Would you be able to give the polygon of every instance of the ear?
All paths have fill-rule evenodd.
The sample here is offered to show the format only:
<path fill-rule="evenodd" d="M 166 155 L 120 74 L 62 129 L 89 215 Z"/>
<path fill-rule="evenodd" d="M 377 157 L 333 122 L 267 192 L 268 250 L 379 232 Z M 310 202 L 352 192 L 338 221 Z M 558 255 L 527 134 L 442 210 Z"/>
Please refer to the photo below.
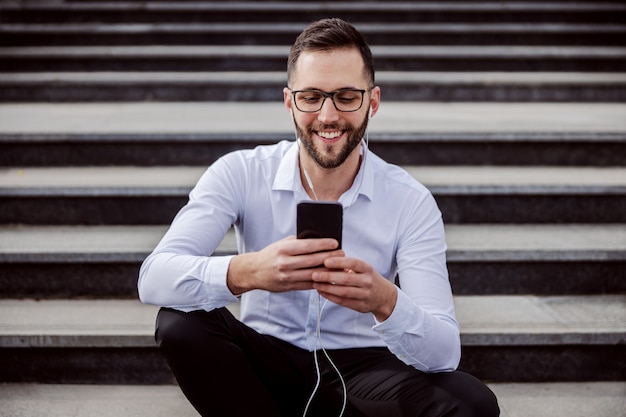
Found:
<path fill-rule="evenodd" d="M 369 117 L 372 118 L 377 112 L 379 108 L 380 104 L 380 87 L 376 86 L 371 90 L 370 97 L 369 107 L 370 107 L 369 113 Z"/>
<path fill-rule="evenodd" d="M 286 86 L 283 90 L 284 98 L 284 103 L 286 108 L 289 112 L 293 114 L 293 104 L 291 90 L 289 90 Z"/>

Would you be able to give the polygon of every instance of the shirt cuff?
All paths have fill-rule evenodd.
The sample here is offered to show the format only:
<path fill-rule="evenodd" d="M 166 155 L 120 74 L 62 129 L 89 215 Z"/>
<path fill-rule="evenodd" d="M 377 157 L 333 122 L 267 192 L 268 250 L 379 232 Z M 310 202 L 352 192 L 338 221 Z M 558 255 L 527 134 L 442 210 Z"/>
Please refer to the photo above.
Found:
<path fill-rule="evenodd" d="M 415 330 L 423 329 L 424 312 L 416 306 L 412 299 L 405 293 L 398 288 L 398 294 L 396 304 L 390 316 L 385 321 L 380 322 L 374 318 L 376 324 L 371 328 L 375 331 L 385 340 L 389 340 L 398 339 L 407 332 L 415 334 L 420 332 Z"/>
<path fill-rule="evenodd" d="M 227 284 L 227 276 L 229 265 L 234 256 L 235 255 L 225 256 L 212 258 L 209 264 L 205 275 L 204 276 L 209 278 L 204 282 L 210 290 L 208 294 L 208 304 L 211 306 L 219 305 L 224 306 L 237 301 L 239 299 L 232 294 Z"/>

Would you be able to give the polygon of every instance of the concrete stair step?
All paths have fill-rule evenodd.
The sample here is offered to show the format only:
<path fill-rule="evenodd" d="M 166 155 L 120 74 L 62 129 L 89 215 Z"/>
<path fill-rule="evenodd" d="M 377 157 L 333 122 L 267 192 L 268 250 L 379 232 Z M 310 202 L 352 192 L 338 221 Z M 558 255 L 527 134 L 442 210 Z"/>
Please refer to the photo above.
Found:
<path fill-rule="evenodd" d="M 91 165 L 207 165 L 226 152 L 294 137 L 292 123 L 280 98 L 273 102 L 210 102 L 77 103 L 0 103 L 0 165 L 7 167 Z M 393 163 L 411 165 L 589 165 L 626 166 L 626 107 L 618 103 L 429 103 L 384 101 L 370 124 L 370 147 L 380 155 Z"/>
<path fill-rule="evenodd" d="M 127 22 L 218 22 L 277 22 L 314 21 L 331 15 L 355 22 L 423 23 L 442 22 L 587 22 L 617 23 L 626 20 L 626 9 L 622 3 L 557 3 L 539 4 L 535 2 L 481 2 L 463 3 L 429 2 L 363 2 L 359 4 L 343 2 L 321 4 L 317 2 L 249 2 L 233 1 L 221 2 L 211 1 L 167 2 L 125 2 L 51 3 L 0 4 L 0 22 L 42 23 Z"/>
<path fill-rule="evenodd" d="M 286 81 L 284 72 L 251 73 L 241 72 L 215 72 L 211 73 L 185 72 L 46 72 L 42 73 L 7 73 L 0 76 L 0 102 L 62 102 L 185 101 L 280 101 Z M 395 101 L 512 102 L 626 102 L 626 73 L 540 73 L 446 72 L 442 73 L 424 72 L 377 72 L 377 83 L 383 90 L 387 99 Z M 47 71 L 53 70 L 46 64 Z"/>
<path fill-rule="evenodd" d="M 446 225 L 448 247 L 447 260 L 454 293 L 458 295 L 509 294 L 576 295 L 626 293 L 626 281 L 622 275 L 626 262 L 626 224 L 606 225 Z M 0 226 L 0 298 L 41 298 L 45 299 L 86 297 L 137 298 L 136 284 L 140 264 L 156 245 L 168 226 L 6 226 Z M 237 253 L 234 233 L 231 229 L 216 251 L 217 256 Z"/>
<path fill-rule="evenodd" d="M 31 384 L 0 384 L 0 401 L 2 405 L 0 412 L 0 417 L 30 417 L 34 416 L 65 417 L 72 415 L 84 417 L 169 417 L 173 416 L 182 417 L 196 417 L 200 416 L 185 398 L 178 387 L 173 385 L 113 385 Z"/>
<path fill-rule="evenodd" d="M 6 31 L 6 36 L 0 38 L 0 72 L 21 71 L 37 72 L 48 71 L 177 71 L 236 71 L 255 72 L 278 71 L 284 73 L 289 46 L 280 44 L 254 45 L 243 41 L 232 43 L 230 38 L 213 42 L 207 40 L 200 44 L 188 42 L 169 43 L 157 42 L 137 45 L 131 38 L 119 43 L 48 45 L 58 36 L 43 30 L 51 28 L 26 27 L 38 35 L 42 30 L 46 37 L 32 46 L 11 44 L 11 39 L 20 39 L 16 35 L 8 32 L 7 25 L 0 25 L 0 34 Z M 569 46 L 560 45 L 546 41 L 537 45 L 529 44 L 502 43 L 494 45 L 453 45 L 435 46 L 431 43 L 420 43 L 421 34 L 414 39 L 371 45 L 378 71 L 405 71 L 470 72 L 474 71 L 557 72 L 618 72 L 626 69 L 626 47 L 610 43 L 588 46 L 577 44 Z M 106 28 L 91 29 L 99 37 L 106 34 Z M 77 40 L 89 39 L 87 34 L 74 34 Z M 626 24 L 622 33 L 610 35 L 620 38 L 626 31 Z M 205 40 L 205 34 L 194 34 L 200 39 Z M 592 30 L 608 30 L 603 26 Z"/>
<path fill-rule="evenodd" d="M 140 103 L 23 103 L 0 104 L 0 131 L 2 135 L 115 134 L 167 135 L 175 134 L 186 135 L 228 134 L 246 137 L 253 143 L 250 135 L 293 134 L 293 123 L 281 100 L 273 103 L 262 102 Z M 626 133 L 626 106 L 617 103 L 423 103 L 383 101 L 378 112 L 371 121 L 370 134 L 418 134 L 427 135 L 456 134 L 475 134 L 475 141 L 494 134 L 615 134 Z"/>
<path fill-rule="evenodd" d="M 407 171 L 432 190 L 447 223 L 626 223 L 626 167 L 486 167 L 458 166 L 428 167 L 406 166 Z M 5 169 L 0 174 L 0 223 L 51 224 L 169 224 L 174 215 L 187 201 L 188 193 L 206 168 L 202 167 L 68 167 L 64 168 L 39 168 Z"/>
<path fill-rule="evenodd" d="M 304 20 L 300 23 L 117 23 L 4 23 L 0 24 L 0 46 L 114 45 L 289 45 L 309 22 Z M 579 45 L 600 46 L 624 46 L 626 27 L 623 23 L 610 23 L 403 23 L 364 23 L 355 25 L 372 45 L 548 45 L 571 46 Z"/>
<path fill-rule="evenodd" d="M 127 385 L 115 386 L 108 385 L 2 384 L 0 388 L 0 399 L 3 405 L 0 416 L 5 417 L 31 417 L 37 415 L 45 415 L 49 417 L 66 417 L 73 414 L 85 417 L 118 417 L 122 415 L 130 417 L 195 417 L 200 416 L 186 400 L 178 387 L 170 385 L 147 386 L 137 385 Z M 626 406 L 626 382 L 579 382 L 577 383 L 492 383 L 488 384 L 497 396 L 501 410 L 500 417 L 568 417 L 579 416 L 614 417 L 619 416 Z"/>
<path fill-rule="evenodd" d="M 464 353 L 461 368 L 487 380 L 499 382 L 602 381 L 623 380 L 626 369 L 625 363 L 614 360 L 625 353 L 624 340 L 626 333 L 626 295 L 602 295 L 598 296 L 456 296 L 457 315 L 460 323 Z M 0 300 L 0 356 L 4 365 L 0 371 L 0 380 L 6 382 L 73 383 L 171 383 L 170 373 L 154 348 L 153 329 L 157 307 L 144 305 L 134 300 L 51 300 L 41 301 L 27 300 Z"/>

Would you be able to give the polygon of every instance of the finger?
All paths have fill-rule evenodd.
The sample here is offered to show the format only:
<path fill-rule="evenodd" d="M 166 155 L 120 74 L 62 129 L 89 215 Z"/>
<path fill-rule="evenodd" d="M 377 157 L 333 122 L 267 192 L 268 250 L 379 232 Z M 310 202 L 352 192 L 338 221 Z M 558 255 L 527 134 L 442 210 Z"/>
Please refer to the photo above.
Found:
<path fill-rule="evenodd" d="M 360 300 L 334 296 L 335 295 L 322 293 L 320 293 L 323 297 L 334 303 L 362 313 L 367 313 L 368 309 L 367 304 Z"/>
<path fill-rule="evenodd" d="M 353 272 L 348 272 L 344 270 L 332 270 L 325 269 L 316 271 L 312 274 L 312 278 L 316 283 L 329 285 L 339 287 L 348 287 L 357 288 L 366 287 L 364 277 Z"/>
<path fill-rule="evenodd" d="M 329 299 L 333 298 L 333 299 L 354 300 L 352 301 L 358 300 L 360 301 L 365 299 L 366 295 L 365 291 L 357 287 L 351 286 L 346 286 L 337 284 L 327 283 L 317 283 L 317 282 L 313 284 L 313 288 L 319 292 L 324 297 Z M 345 304 L 343 301 L 341 304 Z"/>
<path fill-rule="evenodd" d="M 296 290 L 308 290 L 313 289 L 313 285 L 314 283 L 311 278 L 312 273 L 311 270 L 298 270 L 285 274 L 275 276 L 269 287 L 271 291 L 279 291 L 277 292 Z"/>
<path fill-rule="evenodd" d="M 308 280 L 309 281 L 300 281 L 282 282 L 279 284 L 274 286 L 270 291 L 275 292 L 300 291 L 301 290 L 309 290 L 313 289 L 313 285 L 312 281 Z"/>
<path fill-rule="evenodd" d="M 336 250 L 329 252 L 321 252 L 301 255 L 292 257 L 294 269 L 307 269 L 318 268 L 322 270 L 328 269 L 324 267 L 325 260 L 331 257 L 342 257 L 346 255 L 342 250 Z"/>
<path fill-rule="evenodd" d="M 366 268 L 362 261 L 358 259 L 346 257 L 339 258 L 335 257 L 327 259 L 324 263 L 325 266 L 330 269 L 341 270 L 352 273 L 361 273 L 366 272 Z"/>
<path fill-rule="evenodd" d="M 323 267 L 317 266 L 316 267 L 306 268 L 299 269 L 292 272 L 291 279 L 296 281 L 300 281 L 312 283 L 317 282 L 313 278 L 314 274 L 322 272 L 327 272 L 328 270 L 322 266 Z"/>
<path fill-rule="evenodd" d="M 288 245 L 285 249 L 285 253 L 289 255 L 293 255 L 308 254 L 336 250 L 338 247 L 338 243 L 336 239 L 324 238 L 322 239 L 292 239 L 288 240 Z"/>

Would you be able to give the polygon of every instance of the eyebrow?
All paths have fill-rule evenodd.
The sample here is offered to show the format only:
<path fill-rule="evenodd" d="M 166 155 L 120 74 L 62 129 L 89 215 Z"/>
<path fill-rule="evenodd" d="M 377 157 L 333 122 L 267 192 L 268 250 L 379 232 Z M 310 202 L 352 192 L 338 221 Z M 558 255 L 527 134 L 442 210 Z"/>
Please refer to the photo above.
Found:
<path fill-rule="evenodd" d="M 299 91 L 314 90 L 326 92 L 331 92 L 343 90 L 361 90 L 362 88 L 351 86 L 345 86 L 347 87 L 342 87 L 328 91 L 315 87 L 307 87 L 300 89 L 296 90 Z"/>

